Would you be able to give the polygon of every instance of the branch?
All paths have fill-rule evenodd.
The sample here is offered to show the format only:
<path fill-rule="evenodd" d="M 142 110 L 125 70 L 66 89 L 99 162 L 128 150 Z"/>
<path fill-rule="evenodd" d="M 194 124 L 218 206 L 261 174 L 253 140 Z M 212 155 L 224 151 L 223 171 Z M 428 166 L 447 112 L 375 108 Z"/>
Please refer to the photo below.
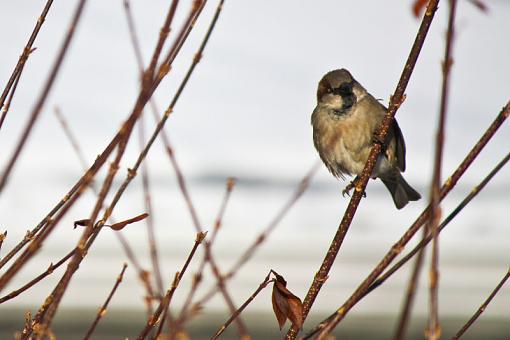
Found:
<path fill-rule="evenodd" d="M 51 7 L 53 0 L 48 0 L 45 5 L 39 17 L 28 41 L 24 48 L 22 53 L 19 58 L 18 62 L 13 71 L 0 97 L 0 111 L 2 108 L 2 115 L 0 119 L 0 130 L 2 126 L 5 119 L 10 106 L 11 101 L 13 97 L 18 83 L 21 77 L 22 72 L 26 62 L 30 54 L 33 50 L 32 46 L 40 30 Z M 8 102 L 4 108 L 5 100 L 10 91 L 10 93 Z"/>
<path fill-rule="evenodd" d="M 2 192 L 6 184 L 10 174 L 16 162 L 41 111 L 44 105 L 49 93 L 58 74 L 63 61 L 67 53 L 71 40 L 73 39 L 76 28 L 80 20 L 86 0 L 80 0 L 74 12 L 72 19 L 65 37 L 55 60 L 49 76 L 37 101 L 33 109 L 29 119 L 18 143 L 14 151 L 2 173 L 0 180 L 0 193 Z M 22 65 L 17 75 L 20 77 Z M 38 31 L 37 25 L 35 33 L 36 35 Z M 29 53 L 30 49 L 26 52 Z"/>
<path fill-rule="evenodd" d="M 361 283 L 352 295 L 348 299 L 336 312 L 316 326 L 313 331 L 308 334 L 307 338 L 312 335 L 321 330 L 330 322 L 334 319 L 339 322 L 353 306 L 363 298 L 369 288 L 394 259 L 403 250 L 405 246 L 426 221 L 430 212 L 430 206 L 428 206 L 420 215 L 399 240 L 395 243 L 365 280 Z M 448 194 L 489 141 L 510 114 L 510 102 L 508 102 L 471 150 L 454 172 L 445 182 L 441 188 L 440 201 Z"/>
<path fill-rule="evenodd" d="M 366 163 L 359 180 L 356 185 L 355 190 L 334 237 L 322 263 L 320 268 L 316 274 L 303 303 L 303 320 L 305 320 L 319 292 L 327 278 L 355 214 L 367 184 L 376 162 L 377 157 L 381 151 L 382 147 L 381 143 L 374 143 Z M 434 16 L 437 6 L 438 0 L 431 0 L 422 21 L 403 71 L 394 93 L 390 100 L 388 111 L 382 122 L 377 135 L 376 140 L 384 141 L 396 112 L 400 106 L 404 99 L 404 93 L 418 58 Z M 291 327 L 286 336 L 286 339 L 295 339 L 298 331 L 295 327 Z"/>
<path fill-rule="evenodd" d="M 467 330 L 477 319 L 485 310 L 489 304 L 505 283 L 510 277 L 510 267 L 505 275 L 489 296 L 485 301 L 468 321 L 452 338 L 452 340 L 455 340 L 461 337 Z"/>
<path fill-rule="evenodd" d="M 127 267 L 127 263 L 124 263 L 123 267 L 120 274 L 119 274 L 115 283 L 111 291 L 103 305 L 99 310 L 95 319 L 93 323 L 84 337 L 84 339 L 89 339 L 92 334 L 94 331 L 101 318 L 105 315 L 107 311 L 107 307 L 118 287 L 122 281 L 124 273 Z"/>

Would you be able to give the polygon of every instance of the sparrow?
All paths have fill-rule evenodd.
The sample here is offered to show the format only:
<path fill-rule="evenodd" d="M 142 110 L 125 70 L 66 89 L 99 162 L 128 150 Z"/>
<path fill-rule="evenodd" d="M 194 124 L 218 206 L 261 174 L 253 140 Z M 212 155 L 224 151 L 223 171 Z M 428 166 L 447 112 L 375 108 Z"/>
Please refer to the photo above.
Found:
<path fill-rule="evenodd" d="M 343 194 L 348 193 L 357 183 L 367 160 L 379 127 L 388 109 L 383 105 L 358 83 L 346 69 L 339 69 L 327 73 L 318 84 L 317 95 L 317 104 L 311 116 L 311 123 L 313 127 L 313 137 L 314 145 L 327 168 L 335 177 L 345 179 L 345 175 L 356 175 L 355 179 L 343 190 Z M 386 139 L 381 141 L 382 149 L 376 161 L 371 177 L 381 179 L 384 184 L 391 194 L 395 205 L 400 210 L 410 201 L 420 200 L 421 195 L 406 182 L 401 173 L 405 171 L 405 142 L 401 131 L 395 118 L 389 129 Z"/>

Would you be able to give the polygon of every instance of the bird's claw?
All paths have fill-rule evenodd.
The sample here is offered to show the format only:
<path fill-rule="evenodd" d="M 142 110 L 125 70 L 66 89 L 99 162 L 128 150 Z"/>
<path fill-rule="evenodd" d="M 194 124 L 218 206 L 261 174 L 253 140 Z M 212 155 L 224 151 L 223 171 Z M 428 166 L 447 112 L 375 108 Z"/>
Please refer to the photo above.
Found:
<path fill-rule="evenodd" d="M 357 184 L 358 184 L 359 178 L 357 177 L 347 185 L 342 191 L 342 196 L 345 197 L 345 195 L 349 196 L 350 198 L 350 191 L 353 189 L 355 189 Z M 365 191 L 364 190 L 362 194 L 365 199 L 367 195 Z"/>
<path fill-rule="evenodd" d="M 345 197 L 345 195 L 349 196 L 350 198 L 350 191 L 355 187 L 354 182 L 355 181 L 351 181 L 342 191 L 342 196 Z"/>
<path fill-rule="evenodd" d="M 372 142 L 375 144 L 378 144 L 382 146 L 385 145 L 385 141 L 380 138 L 378 131 L 377 131 L 373 134 L 372 138 Z"/>

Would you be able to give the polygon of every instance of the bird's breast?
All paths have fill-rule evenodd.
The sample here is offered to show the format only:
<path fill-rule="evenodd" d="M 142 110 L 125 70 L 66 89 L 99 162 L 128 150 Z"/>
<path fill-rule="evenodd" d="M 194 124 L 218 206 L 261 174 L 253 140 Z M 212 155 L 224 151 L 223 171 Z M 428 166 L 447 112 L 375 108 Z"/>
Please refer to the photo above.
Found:
<path fill-rule="evenodd" d="M 327 110 L 318 108 L 314 112 L 312 119 L 312 123 L 314 131 L 314 144 L 318 151 L 321 158 L 329 169 L 335 176 L 340 177 L 344 174 L 360 174 L 370 151 L 370 147 L 372 138 L 372 130 L 366 119 L 356 114 L 347 115 L 338 119 L 331 118 L 331 113 Z"/>

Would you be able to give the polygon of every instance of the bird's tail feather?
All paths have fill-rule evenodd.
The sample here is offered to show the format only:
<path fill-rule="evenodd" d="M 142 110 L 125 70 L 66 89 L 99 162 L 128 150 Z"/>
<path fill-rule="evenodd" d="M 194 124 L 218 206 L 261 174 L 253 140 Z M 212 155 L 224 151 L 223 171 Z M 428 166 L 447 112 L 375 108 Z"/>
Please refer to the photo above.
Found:
<path fill-rule="evenodd" d="M 397 209 L 401 209 L 410 201 L 416 201 L 420 199 L 421 195 L 407 183 L 403 177 L 400 172 L 396 172 L 394 176 L 389 177 L 381 178 L 382 181 L 390 192 L 392 196 L 394 202 Z"/>

